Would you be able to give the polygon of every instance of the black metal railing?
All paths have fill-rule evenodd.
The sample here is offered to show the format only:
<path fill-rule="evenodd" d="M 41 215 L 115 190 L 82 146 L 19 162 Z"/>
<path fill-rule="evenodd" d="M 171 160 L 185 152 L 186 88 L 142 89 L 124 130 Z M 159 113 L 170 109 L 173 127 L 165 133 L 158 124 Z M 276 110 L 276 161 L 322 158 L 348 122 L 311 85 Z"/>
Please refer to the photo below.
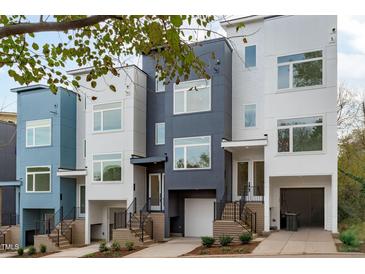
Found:
<path fill-rule="evenodd" d="M 252 211 L 249 207 L 245 206 L 244 206 L 240 216 L 240 220 L 245 224 L 248 226 L 249 230 L 252 234 L 256 233 L 257 229 L 257 217 L 256 212 Z"/>
<path fill-rule="evenodd" d="M 246 202 L 252 202 L 263 203 L 264 201 L 264 187 L 260 185 L 252 185 L 250 184 L 249 186 L 244 188 L 242 192 L 241 194 L 240 192 L 241 197 L 245 199 Z"/>
<path fill-rule="evenodd" d="M 149 216 L 150 210 L 150 199 L 147 199 L 147 201 L 145 205 L 143 206 L 139 212 L 139 223 L 140 235 L 140 239 L 143 243 L 144 242 L 145 236 L 146 233 L 151 236 L 152 239 L 153 237 L 153 225 L 152 220 Z"/>
<path fill-rule="evenodd" d="M 214 220 L 221 220 L 223 215 L 224 210 L 227 202 L 226 196 L 226 192 L 225 191 L 220 201 L 218 202 L 214 202 Z"/>
<path fill-rule="evenodd" d="M 2 213 L 1 216 L 1 221 L 0 225 L 5 226 L 10 226 L 19 224 L 19 215 L 14 213 Z"/>
<path fill-rule="evenodd" d="M 47 216 L 47 219 L 43 219 L 38 221 L 36 221 L 35 226 L 36 227 L 35 231 L 35 235 L 50 235 L 52 232 L 56 227 L 62 221 L 64 217 L 63 207 L 61 206 L 59 210 L 54 213 Z"/>
<path fill-rule="evenodd" d="M 137 209 L 137 202 L 135 197 L 132 202 L 128 207 L 128 208 L 114 213 L 114 229 L 123 228 L 131 228 L 132 223 L 131 221 L 134 214 L 136 213 Z"/>

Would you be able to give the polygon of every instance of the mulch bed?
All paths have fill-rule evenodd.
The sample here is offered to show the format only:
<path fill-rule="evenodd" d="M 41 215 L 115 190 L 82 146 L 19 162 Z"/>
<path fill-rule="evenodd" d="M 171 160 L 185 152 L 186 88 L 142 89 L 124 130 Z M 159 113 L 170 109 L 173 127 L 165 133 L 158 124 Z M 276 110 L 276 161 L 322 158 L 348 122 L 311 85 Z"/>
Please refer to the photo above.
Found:
<path fill-rule="evenodd" d="M 53 252 L 43 253 L 39 252 L 32 255 L 29 255 L 25 253 L 22 256 L 16 255 L 9 258 L 39 258 L 50 255 L 56 253 L 60 252 L 58 251 Z"/>
<path fill-rule="evenodd" d="M 347 246 L 342 243 L 336 243 L 336 247 L 338 252 L 354 252 L 365 253 L 365 243 L 361 244 L 360 246 L 356 248 L 350 247 Z"/>
<path fill-rule="evenodd" d="M 128 255 L 136 252 L 141 250 L 145 248 L 146 247 L 134 247 L 134 249 L 130 251 L 126 250 L 128 249 L 123 248 L 119 251 L 111 251 L 111 250 L 104 252 L 99 252 L 99 251 L 94 253 L 88 254 L 82 257 L 83 258 L 119 258 L 124 257 Z"/>
<path fill-rule="evenodd" d="M 260 242 L 252 242 L 248 244 L 231 244 L 228 246 L 224 247 L 217 245 L 215 245 L 209 248 L 207 247 L 201 246 L 183 255 L 184 256 L 205 255 L 219 255 L 240 254 L 248 254 L 252 252 L 257 246 Z"/>

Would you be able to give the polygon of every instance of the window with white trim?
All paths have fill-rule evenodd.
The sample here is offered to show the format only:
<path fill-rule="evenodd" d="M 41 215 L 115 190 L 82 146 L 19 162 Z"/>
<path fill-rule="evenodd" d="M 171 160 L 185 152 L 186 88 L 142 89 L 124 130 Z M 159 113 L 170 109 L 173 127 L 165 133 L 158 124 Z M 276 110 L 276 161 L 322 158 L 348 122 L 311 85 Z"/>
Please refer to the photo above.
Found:
<path fill-rule="evenodd" d="M 202 136 L 198 137 L 176 138 L 174 140 L 174 170 L 193 169 L 209 169 L 211 166 L 211 136 Z"/>
<path fill-rule="evenodd" d="M 27 121 L 26 124 L 26 147 L 51 146 L 51 119 L 41 119 L 43 120 L 39 120 Z"/>
<path fill-rule="evenodd" d="M 178 85 L 174 84 L 174 114 L 195 113 L 193 112 L 211 111 L 211 80 L 201 79 L 197 80 L 181 82 Z"/>
<path fill-rule="evenodd" d="M 159 80 L 160 74 L 156 73 L 155 84 L 155 91 L 156 93 L 165 92 L 165 87 L 164 80 Z"/>
<path fill-rule="evenodd" d="M 50 192 L 51 190 L 51 171 L 50 167 L 45 166 L 47 167 L 27 167 L 26 170 L 26 192 Z"/>
<path fill-rule="evenodd" d="M 293 88 L 298 88 L 312 86 L 323 85 L 323 54 L 321 50 L 315 51 L 291 55 L 283 56 L 277 58 L 278 69 L 277 76 L 277 86 L 279 90 Z"/>
<path fill-rule="evenodd" d="M 112 103 L 96 105 L 93 108 L 93 132 L 104 132 L 122 130 L 122 102 L 115 102 L 117 103 Z"/>
<path fill-rule="evenodd" d="M 298 118 L 288 119 L 282 119 L 277 121 L 278 132 L 278 153 L 293 152 L 302 152 L 323 151 L 323 116 L 315 116 L 313 117 Z"/>
<path fill-rule="evenodd" d="M 256 45 L 252 45 L 250 46 L 246 46 L 245 49 L 245 67 L 248 68 L 252 67 L 256 67 Z"/>
<path fill-rule="evenodd" d="M 116 181 L 120 182 L 122 179 L 122 153 L 114 153 L 112 154 L 98 154 L 93 156 L 93 181 L 96 182 L 116 182 Z"/>
<path fill-rule="evenodd" d="M 244 105 L 244 127 L 247 128 L 251 128 L 256 127 L 256 104 L 247 104 L 249 105 Z"/>
<path fill-rule="evenodd" d="M 157 145 L 161 145 L 165 144 L 165 123 L 156 123 L 155 126 L 155 144 Z"/>

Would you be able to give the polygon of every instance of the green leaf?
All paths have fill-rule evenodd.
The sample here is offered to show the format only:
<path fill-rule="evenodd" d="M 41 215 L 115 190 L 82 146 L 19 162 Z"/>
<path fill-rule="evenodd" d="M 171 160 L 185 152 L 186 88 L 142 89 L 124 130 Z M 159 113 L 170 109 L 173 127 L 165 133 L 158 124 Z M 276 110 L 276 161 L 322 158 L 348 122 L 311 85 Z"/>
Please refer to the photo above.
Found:
<path fill-rule="evenodd" d="M 109 88 L 114 92 L 116 92 L 116 87 L 114 85 L 110 85 Z"/>
<path fill-rule="evenodd" d="M 32 47 L 34 50 L 38 50 L 39 49 L 39 45 L 37 43 L 33 43 L 32 46 Z"/>
<path fill-rule="evenodd" d="M 94 88 L 98 85 L 97 84 L 96 81 L 91 81 L 91 87 Z"/>
<path fill-rule="evenodd" d="M 180 27 L 183 23 L 181 16 L 177 15 L 172 15 L 171 18 L 171 23 L 176 27 Z"/>

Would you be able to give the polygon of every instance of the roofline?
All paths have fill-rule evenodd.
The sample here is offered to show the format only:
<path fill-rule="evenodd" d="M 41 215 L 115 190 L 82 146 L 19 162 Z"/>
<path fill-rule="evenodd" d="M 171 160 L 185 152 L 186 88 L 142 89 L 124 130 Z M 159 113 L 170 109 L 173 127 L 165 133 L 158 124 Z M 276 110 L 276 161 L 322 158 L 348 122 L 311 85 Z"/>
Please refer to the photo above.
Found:
<path fill-rule="evenodd" d="M 210 39 L 194 42 L 189 45 L 196 46 L 198 46 L 200 44 L 208 44 L 217 42 L 222 41 L 223 41 L 227 44 L 231 51 L 233 51 L 233 49 L 230 43 L 226 37 L 220 37 L 216 38 Z"/>
<path fill-rule="evenodd" d="M 10 91 L 13 92 L 17 92 L 15 93 L 21 92 L 28 91 L 36 89 L 46 89 L 50 88 L 46 85 L 40 84 L 34 84 L 36 85 L 23 86 L 15 88 L 11 88 Z"/>
<path fill-rule="evenodd" d="M 93 66 L 89 66 L 89 67 L 80 68 L 67 71 L 68 74 L 71 75 L 78 75 L 88 73 L 91 69 L 95 68 Z M 116 69 L 120 69 L 124 68 L 133 67 L 145 74 L 147 75 L 148 74 L 136 65 L 135 64 L 131 64 L 131 65 L 120 66 L 116 67 Z"/>
<path fill-rule="evenodd" d="M 236 18 L 233 19 L 220 21 L 220 25 L 223 27 L 226 27 L 230 25 L 235 25 L 239 23 L 249 23 L 261 20 L 265 20 L 270 19 L 276 17 L 280 17 L 284 15 L 249 15 L 251 16 L 247 16 Z"/>

